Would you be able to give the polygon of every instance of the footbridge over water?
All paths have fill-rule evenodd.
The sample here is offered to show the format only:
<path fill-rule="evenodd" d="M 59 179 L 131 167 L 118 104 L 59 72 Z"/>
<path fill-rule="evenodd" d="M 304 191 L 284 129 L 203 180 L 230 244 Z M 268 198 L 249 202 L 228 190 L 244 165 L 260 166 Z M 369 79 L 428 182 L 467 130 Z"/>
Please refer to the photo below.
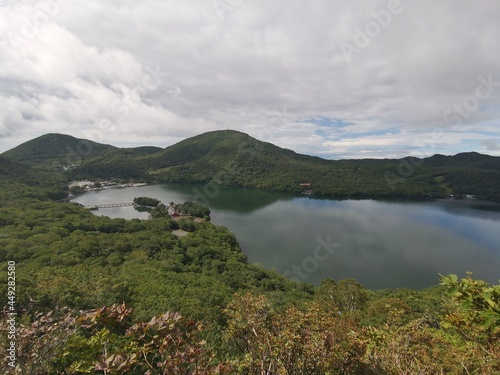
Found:
<path fill-rule="evenodd" d="M 105 204 L 88 206 L 85 207 L 89 210 L 97 210 L 101 208 L 111 208 L 118 207 L 135 206 L 139 206 L 134 203 L 112 203 L 110 204 Z"/>

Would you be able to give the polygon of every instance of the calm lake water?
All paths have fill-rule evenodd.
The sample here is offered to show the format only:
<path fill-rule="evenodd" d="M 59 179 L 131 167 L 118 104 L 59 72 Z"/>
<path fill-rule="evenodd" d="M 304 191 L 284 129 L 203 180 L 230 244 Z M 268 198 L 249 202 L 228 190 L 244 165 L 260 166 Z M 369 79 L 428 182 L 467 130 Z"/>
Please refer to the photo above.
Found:
<path fill-rule="evenodd" d="M 165 204 L 197 199 L 210 206 L 212 222 L 229 228 L 236 236 L 249 261 L 258 263 L 294 279 L 299 279 L 317 285 L 323 278 L 343 279 L 352 277 L 371 289 L 406 287 L 421 288 L 437 284 L 440 274 L 455 273 L 463 277 L 467 271 L 472 271 L 475 277 L 496 284 L 500 278 L 500 211 L 475 209 L 463 203 L 451 202 L 408 203 L 367 200 L 321 200 L 249 189 L 225 188 L 204 185 L 168 184 L 88 192 L 73 200 L 84 205 L 131 202 L 135 196 L 146 196 L 161 200 Z M 95 214 L 115 217 L 147 219 L 148 214 L 138 212 L 133 207 L 96 210 Z"/>

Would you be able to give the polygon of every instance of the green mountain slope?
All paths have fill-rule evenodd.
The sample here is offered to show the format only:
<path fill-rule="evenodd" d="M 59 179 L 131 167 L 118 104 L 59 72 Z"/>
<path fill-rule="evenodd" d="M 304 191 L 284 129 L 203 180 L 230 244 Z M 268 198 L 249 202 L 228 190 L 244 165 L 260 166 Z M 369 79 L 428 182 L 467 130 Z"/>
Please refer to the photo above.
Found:
<path fill-rule="evenodd" d="M 81 167 L 68 173 L 68 178 L 110 178 L 140 179 L 152 182 L 192 182 L 236 186 L 297 193 L 307 190 L 301 183 L 310 183 L 312 195 L 319 197 L 354 198 L 397 198 L 428 199 L 445 197 L 451 194 L 459 195 L 472 194 L 484 199 L 500 201 L 500 158 L 476 153 L 464 153 L 453 156 L 435 155 L 429 158 L 338 160 L 327 160 L 316 157 L 299 154 L 253 138 L 246 134 L 231 130 L 224 130 L 205 133 L 185 140 L 164 149 L 150 147 L 122 149 L 90 142 L 92 152 L 81 159 Z M 42 166 L 62 156 L 54 150 L 65 150 L 75 146 L 76 137 L 58 138 L 60 144 L 45 155 L 43 147 L 31 146 L 47 143 L 45 137 L 55 137 L 48 134 L 22 145 L 2 155 L 33 165 L 43 161 Z M 19 155 L 19 151 L 27 148 L 33 152 Z"/>
<path fill-rule="evenodd" d="M 467 152 L 465 153 L 461 153 L 454 156 L 447 156 L 438 154 L 426 159 L 425 163 L 427 166 L 442 167 L 485 170 L 495 170 L 500 171 L 500 164 L 499 160 L 500 158 L 482 154 L 475 152 Z"/>
<path fill-rule="evenodd" d="M 119 148 L 111 149 L 89 158 L 85 159 L 80 168 L 73 170 L 67 174 L 73 179 L 84 179 L 88 177 L 108 178 L 112 177 L 128 179 L 145 179 L 148 166 L 135 161 L 145 156 L 157 153 L 163 150 L 163 148 L 148 146 L 134 148 Z"/>
<path fill-rule="evenodd" d="M 185 140 L 160 152 L 141 159 L 136 162 L 149 166 L 148 174 L 158 180 L 194 181 L 230 185 L 234 185 L 281 190 L 297 190 L 298 184 L 309 177 L 311 168 L 316 169 L 318 166 L 332 164 L 327 161 L 316 157 L 301 155 L 289 150 L 280 148 L 272 144 L 259 141 L 243 133 L 234 131 L 213 131 Z"/>
<path fill-rule="evenodd" d="M 62 176 L 51 172 L 33 168 L 17 163 L 4 157 L 0 156 L 0 190 L 3 194 L 0 194 L 0 206 L 11 205 L 13 201 L 19 198 L 34 198 L 42 200 L 50 199 L 55 200 L 63 198 L 67 195 L 67 187 Z"/>
<path fill-rule="evenodd" d="M 50 133 L 39 137 L 24 143 L 2 154 L 5 157 L 24 165 L 58 169 L 64 166 L 79 165 L 86 159 L 100 154 L 109 150 L 116 149 L 116 147 L 95 142 L 66 135 Z"/>
<path fill-rule="evenodd" d="M 187 139 L 162 151 L 129 161 L 128 166 L 139 175 L 145 174 L 150 180 L 160 182 L 195 182 L 248 187 L 299 193 L 305 190 L 300 184 L 310 182 L 314 196 L 332 196 L 342 198 L 414 198 L 418 199 L 445 197 L 452 193 L 459 194 L 475 194 L 488 199 L 500 199 L 499 195 L 491 187 L 484 189 L 480 186 L 467 190 L 460 181 L 467 181 L 466 176 L 472 176 L 480 173 L 496 186 L 500 180 L 500 159 L 475 153 L 461 154 L 441 160 L 439 156 L 423 159 L 382 160 L 378 159 L 348 160 L 333 161 L 300 154 L 255 139 L 241 132 L 226 130 L 206 133 Z M 102 164 L 96 161 L 87 172 L 96 172 Z M 85 165 L 90 168 L 92 160 Z"/>

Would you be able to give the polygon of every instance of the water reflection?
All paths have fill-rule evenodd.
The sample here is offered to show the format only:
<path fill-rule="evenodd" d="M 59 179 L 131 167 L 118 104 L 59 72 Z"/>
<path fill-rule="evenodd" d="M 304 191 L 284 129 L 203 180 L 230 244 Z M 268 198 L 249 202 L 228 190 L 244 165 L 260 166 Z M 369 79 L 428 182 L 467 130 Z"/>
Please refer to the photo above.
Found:
<path fill-rule="evenodd" d="M 228 187 L 202 184 L 169 184 L 167 185 L 161 185 L 167 194 L 174 192 L 186 200 L 197 200 L 207 205 L 212 209 L 221 210 L 228 210 L 243 213 L 249 213 L 269 205 L 277 201 L 284 201 L 293 199 L 294 195 L 276 192 L 253 189 Z"/>
<path fill-rule="evenodd" d="M 307 199 L 296 199 L 289 202 L 278 202 L 245 218 L 231 212 L 217 213 L 218 219 L 234 231 L 250 259 L 283 273 L 295 266 L 301 266 L 305 258 L 313 256 L 317 238 L 330 238 L 341 245 L 331 256 L 321 262 L 312 274 L 293 275 L 315 284 L 327 277 L 338 279 L 353 277 L 371 288 L 402 287 L 419 288 L 436 284 L 439 273 L 458 273 L 464 275 L 466 271 L 473 271 L 475 275 L 491 282 L 498 282 L 500 260 L 498 231 L 500 227 L 500 216 L 483 218 L 479 215 L 465 216 L 453 214 L 431 204 L 384 203 L 371 201 L 318 201 Z M 252 225 L 243 226 L 245 220 Z"/>
<path fill-rule="evenodd" d="M 441 203 L 412 203 L 371 201 L 342 201 L 320 200 L 246 189 L 223 188 L 216 197 L 207 200 L 212 212 L 212 221 L 218 225 L 225 225 L 234 233 L 251 262 L 258 262 L 268 268 L 274 268 L 280 273 L 302 269 L 291 275 L 315 284 L 328 277 L 336 279 L 355 278 L 371 289 L 405 287 L 419 288 L 437 284 L 438 274 L 474 272 L 475 276 L 496 284 L 500 276 L 500 212 L 474 210 L 470 208 Z M 135 196 L 149 196 L 167 203 L 171 201 L 180 202 L 193 199 L 193 189 L 201 186 L 185 185 L 158 185 L 85 194 L 77 199 L 81 204 L 117 203 L 132 201 Z M 315 251 L 319 238 L 340 244 L 330 253 L 322 253 L 321 260 L 314 263 Z M 97 211 L 110 216 L 139 217 L 130 206 L 118 209 Z"/>

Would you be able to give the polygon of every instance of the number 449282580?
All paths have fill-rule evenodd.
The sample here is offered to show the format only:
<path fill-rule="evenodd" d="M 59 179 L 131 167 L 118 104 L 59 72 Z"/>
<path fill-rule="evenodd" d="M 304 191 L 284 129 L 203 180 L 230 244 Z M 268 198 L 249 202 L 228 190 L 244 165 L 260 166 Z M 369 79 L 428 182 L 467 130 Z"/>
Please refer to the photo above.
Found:
<path fill-rule="evenodd" d="M 8 279 L 8 290 L 7 292 L 8 306 L 9 311 L 15 311 L 16 295 L 16 275 L 15 262 L 13 261 L 9 261 L 8 264 L 8 275 L 7 273 Z"/>

